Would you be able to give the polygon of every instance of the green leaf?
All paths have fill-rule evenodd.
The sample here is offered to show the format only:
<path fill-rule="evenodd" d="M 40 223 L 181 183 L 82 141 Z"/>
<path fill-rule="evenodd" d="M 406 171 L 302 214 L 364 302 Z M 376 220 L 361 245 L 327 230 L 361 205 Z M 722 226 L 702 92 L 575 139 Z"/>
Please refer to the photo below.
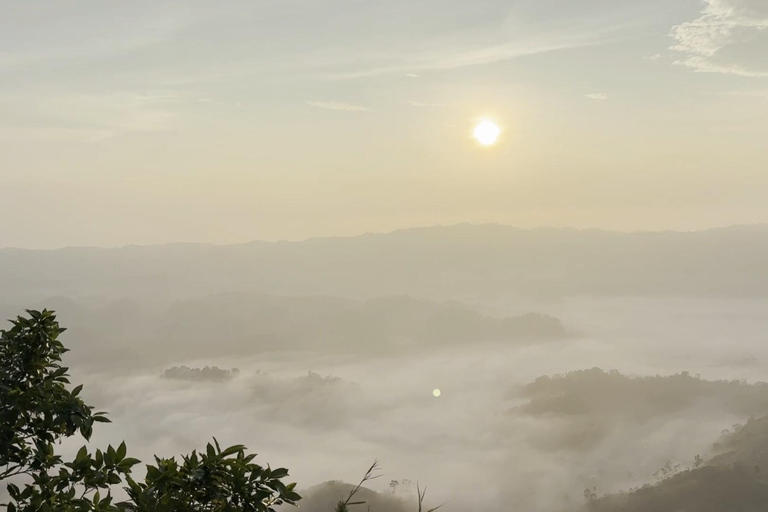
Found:
<path fill-rule="evenodd" d="M 293 491 L 289 491 L 285 493 L 283 497 L 287 500 L 288 500 L 292 502 L 300 501 L 302 498 L 299 494 Z"/>
<path fill-rule="evenodd" d="M 141 462 L 139 459 L 127 457 L 120 462 L 119 466 L 122 468 L 130 468 L 137 464 Z"/>
<path fill-rule="evenodd" d="M 77 453 L 75 460 L 77 462 L 81 462 L 87 458 L 88 456 L 87 448 L 84 445 Z"/>
<path fill-rule="evenodd" d="M 271 471 L 271 477 L 274 478 L 280 479 L 285 477 L 289 475 L 288 469 L 284 468 L 278 468 Z"/>
<path fill-rule="evenodd" d="M 119 463 L 119 462 L 125 458 L 127 452 L 127 448 L 125 442 L 123 441 L 119 446 L 117 450 L 115 461 Z"/>
<path fill-rule="evenodd" d="M 224 457 L 244 451 L 246 449 L 245 446 L 241 445 L 236 445 L 228 448 L 221 452 L 221 456 Z"/>

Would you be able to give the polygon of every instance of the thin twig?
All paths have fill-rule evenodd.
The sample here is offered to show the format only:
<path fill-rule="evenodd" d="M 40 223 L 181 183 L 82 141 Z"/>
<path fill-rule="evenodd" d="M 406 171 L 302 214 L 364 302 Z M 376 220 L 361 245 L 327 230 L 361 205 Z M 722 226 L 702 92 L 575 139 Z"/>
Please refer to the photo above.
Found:
<path fill-rule="evenodd" d="M 337 512 L 346 512 L 348 506 L 365 504 L 365 501 L 357 502 L 351 502 L 352 499 L 361 488 L 365 482 L 378 478 L 383 475 L 380 474 L 376 475 L 372 474 L 379 469 L 379 464 L 378 460 L 375 460 L 356 487 L 352 490 L 345 501 L 340 501 L 336 508 Z"/>
<path fill-rule="evenodd" d="M 418 512 L 422 512 L 423 508 L 423 503 L 426 493 L 426 486 L 422 491 L 419 486 L 419 484 L 417 481 L 418 508 Z M 427 510 L 427 512 L 434 512 L 436 511 L 445 505 L 445 503 L 431 509 Z"/>

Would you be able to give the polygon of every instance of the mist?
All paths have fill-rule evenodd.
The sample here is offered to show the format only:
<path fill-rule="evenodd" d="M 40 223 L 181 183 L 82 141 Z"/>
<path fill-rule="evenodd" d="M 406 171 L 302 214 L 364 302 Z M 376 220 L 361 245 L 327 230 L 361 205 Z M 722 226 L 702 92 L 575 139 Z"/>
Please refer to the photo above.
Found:
<path fill-rule="evenodd" d="M 391 272 L 386 292 L 372 299 L 353 292 L 335 295 L 310 293 L 329 273 L 307 250 L 291 262 L 298 273 L 271 274 L 265 293 L 252 281 L 238 288 L 229 279 L 214 283 L 222 268 L 200 259 L 194 273 L 178 273 L 159 295 L 151 278 L 157 265 L 127 254 L 166 253 L 170 248 L 128 248 L 97 252 L 103 266 L 113 265 L 107 280 L 85 271 L 95 250 L 32 252 L 23 264 L 42 259 L 52 267 L 14 277 L 29 284 L 25 303 L 12 294 L 3 294 L 2 314 L 9 319 L 26 307 L 55 309 L 68 331 L 63 335 L 74 380 L 85 384 L 84 396 L 99 410 L 108 410 L 113 423 L 98 429 L 91 444 L 103 445 L 125 440 L 134 456 L 149 461 L 153 454 L 188 454 L 214 437 L 224 444 L 244 443 L 269 464 L 287 467 L 306 494 L 310 511 L 350 491 L 339 482 L 357 483 L 373 460 L 379 460 L 383 477 L 366 484 L 379 510 L 406 510 L 415 506 L 416 484 L 428 487 L 428 503 L 454 509 L 555 511 L 585 507 L 584 489 L 596 489 L 600 496 L 659 483 L 663 467 L 693 468 L 697 456 L 706 461 L 720 453 L 714 446 L 724 431 L 768 413 L 768 384 L 760 383 L 768 368 L 768 296 L 748 275 L 730 272 L 710 277 L 719 290 L 692 288 L 696 267 L 652 294 L 638 294 L 637 271 L 582 274 L 578 294 L 536 293 L 512 280 L 503 289 L 486 287 L 486 265 L 471 266 L 473 248 L 496 244 L 520 255 L 528 249 L 516 230 L 510 238 L 480 227 L 465 226 L 459 231 L 467 237 L 446 237 L 445 262 L 462 253 L 461 261 L 444 266 L 462 275 L 449 294 L 434 286 L 420 296 L 408 276 L 414 262 L 391 256 L 404 235 L 378 235 L 376 252 L 348 254 L 351 269 L 368 262 Z M 524 233 L 558 244 L 588 245 L 596 235 L 579 231 Z M 72 282 L 48 279 L 45 269 L 65 264 L 92 277 L 86 286 L 72 290 Z M 332 255 L 350 245 L 365 246 L 369 238 L 315 241 Z M 725 241 L 744 232 L 736 227 L 711 241 L 719 255 L 729 253 Z M 355 270 L 345 276 L 338 271 L 332 285 L 337 289 L 355 290 Z M 196 254 L 199 247 L 173 247 L 174 259 Z M 549 266 L 573 264 L 572 254 L 553 255 Z M 664 234 L 666 240 L 712 237 L 708 234 Z M 519 262 L 498 260 L 498 267 L 514 273 Z M 563 283 L 556 277 L 538 274 L 540 283 Z M 652 234 L 635 241 L 640 251 Z M 229 254 L 252 248 L 232 246 Z M 634 256 L 637 266 L 648 261 Z"/>

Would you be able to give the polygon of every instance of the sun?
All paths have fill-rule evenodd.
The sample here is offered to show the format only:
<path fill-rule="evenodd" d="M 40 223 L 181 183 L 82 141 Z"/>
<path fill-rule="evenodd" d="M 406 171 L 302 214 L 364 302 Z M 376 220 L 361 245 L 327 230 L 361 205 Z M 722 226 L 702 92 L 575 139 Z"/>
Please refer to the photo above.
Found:
<path fill-rule="evenodd" d="M 489 120 L 484 120 L 475 126 L 473 132 L 474 138 L 481 144 L 485 146 L 490 146 L 496 142 L 501 132 L 501 130 L 497 124 Z"/>

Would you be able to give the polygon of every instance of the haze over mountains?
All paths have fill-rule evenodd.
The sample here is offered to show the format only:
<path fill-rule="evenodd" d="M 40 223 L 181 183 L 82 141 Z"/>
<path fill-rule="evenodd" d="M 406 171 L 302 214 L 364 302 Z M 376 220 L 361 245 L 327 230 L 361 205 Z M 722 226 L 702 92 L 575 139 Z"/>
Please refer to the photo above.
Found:
<path fill-rule="evenodd" d="M 64 327 L 68 361 L 89 402 L 111 413 L 114 423 L 98 431 L 95 443 L 125 439 L 137 457 L 187 452 L 216 435 L 224 442 L 245 443 L 268 462 L 288 467 L 307 493 L 306 509 L 324 511 L 357 480 L 376 457 L 388 475 L 364 493 L 376 512 L 414 510 L 413 491 L 392 491 L 387 481 L 421 481 L 430 487 L 431 505 L 447 502 L 446 510 L 507 510 L 512 506 L 531 512 L 612 511 L 673 510 L 706 503 L 687 490 L 697 478 L 724 497 L 746 488 L 749 503 L 759 503 L 766 473 L 737 473 L 733 464 L 755 466 L 753 447 L 766 420 L 754 420 L 744 433 L 721 439 L 723 430 L 768 415 L 768 338 L 768 226 L 739 226 L 695 232 L 626 233 L 575 229 L 520 229 L 495 225 L 456 225 L 341 238 L 221 246 L 197 244 L 47 250 L 0 249 L 0 315 L 10 319 L 27 308 L 55 308 Z M 664 478 L 658 476 L 665 467 L 677 468 Z"/>
<path fill-rule="evenodd" d="M 301 242 L 256 242 L 238 245 L 175 244 L 156 246 L 130 246 L 114 249 L 92 248 L 70 248 L 48 251 L 0 249 L 0 287 L 5 295 L 17 297 L 76 296 L 147 296 L 175 298 L 234 290 L 297 295 L 332 295 L 361 298 L 406 294 L 443 300 L 506 295 L 549 297 L 585 295 L 768 296 L 768 226 L 739 226 L 692 232 L 622 232 L 544 228 L 527 230 L 495 225 L 458 225 L 415 229 L 353 237 L 312 239 Z"/>
<path fill-rule="evenodd" d="M 165 304 L 150 296 L 150 308 L 138 298 L 111 300 L 96 305 L 61 297 L 30 301 L 27 307 L 54 309 L 63 317 L 76 336 L 72 346 L 76 351 L 72 356 L 82 362 L 116 358 L 123 362 L 139 364 L 175 363 L 181 354 L 186 358 L 246 355 L 274 351 L 308 351 L 325 354 L 349 354 L 379 356 L 395 353 L 418 353 L 424 351 L 485 342 L 500 342 L 518 345 L 562 339 L 569 334 L 557 317 L 532 313 L 500 317 L 487 316 L 459 303 L 446 303 L 395 296 L 363 301 L 331 297 L 293 297 L 231 292 L 178 300 Z M 21 303 L 8 304 L 0 302 L 0 313 L 8 317 L 25 308 Z"/>

